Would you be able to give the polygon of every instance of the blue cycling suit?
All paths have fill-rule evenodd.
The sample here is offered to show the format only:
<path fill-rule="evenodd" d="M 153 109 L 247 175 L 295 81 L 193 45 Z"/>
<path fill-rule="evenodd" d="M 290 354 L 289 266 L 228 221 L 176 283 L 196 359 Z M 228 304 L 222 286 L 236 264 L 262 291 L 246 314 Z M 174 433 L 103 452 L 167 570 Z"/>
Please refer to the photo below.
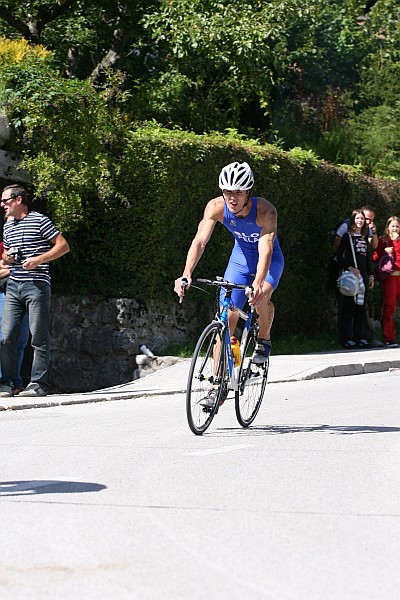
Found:
<path fill-rule="evenodd" d="M 224 205 L 224 217 L 223 224 L 233 235 L 235 239 L 235 243 L 224 276 L 226 280 L 230 282 L 250 285 L 253 283 L 257 268 L 259 254 L 258 249 L 258 245 L 260 234 L 262 228 L 256 224 L 257 208 L 257 198 L 252 196 L 252 206 L 249 215 L 244 218 L 240 218 L 229 211 L 225 202 Z M 275 237 L 270 267 L 265 280 L 271 284 L 275 290 L 278 285 L 284 266 L 284 258 L 277 237 Z M 234 290 L 232 294 L 232 301 L 238 308 L 243 308 L 247 298 L 243 290 Z M 220 297 L 221 302 L 225 295 L 223 290 Z"/>

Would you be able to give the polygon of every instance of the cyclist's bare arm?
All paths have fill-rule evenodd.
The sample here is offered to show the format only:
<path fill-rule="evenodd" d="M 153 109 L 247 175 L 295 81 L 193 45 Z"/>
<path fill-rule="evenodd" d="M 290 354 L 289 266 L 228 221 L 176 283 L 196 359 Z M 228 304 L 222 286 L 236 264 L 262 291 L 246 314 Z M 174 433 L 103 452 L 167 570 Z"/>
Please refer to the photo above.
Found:
<path fill-rule="evenodd" d="M 259 254 L 259 258 L 257 266 L 256 275 L 253 284 L 253 296 L 249 302 L 253 306 L 257 307 L 266 299 L 270 299 L 273 290 L 272 285 L 265 281 L 271 263 L 274 241 L 276 235 L 277 223 L 277 212 L 275 207 L 269 202 L 263 198 L 259 198 L 257 208 L 257 224 L 262 227 L 258 246 Z"/>
<path fill-rule="evenodd" d="M 185 288 L 190 286 L 192 274 L 201 257 L 210 238 L 217 222 L 223 220 L 223 199 L 220 197 L 209 201 L 205 209 L 203 217 L 199 224 L 197 232 L 192 242 L 188 252 L 185 267 L 182 276 L 175 280 L 174 290 L 180 297 L 184 297 Z M 186 280 L 188 285 L 182 285 L 182 280 Z"/>

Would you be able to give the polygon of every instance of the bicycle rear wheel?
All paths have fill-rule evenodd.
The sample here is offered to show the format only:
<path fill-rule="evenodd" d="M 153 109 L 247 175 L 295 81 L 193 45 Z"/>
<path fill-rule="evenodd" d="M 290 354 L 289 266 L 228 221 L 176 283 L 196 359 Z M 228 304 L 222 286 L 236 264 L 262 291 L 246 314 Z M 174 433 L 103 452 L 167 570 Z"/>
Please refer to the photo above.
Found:
<path fill-rule="evenodd" d="M 235 394 L 235 409 L 238 422 L 244 427 L 248 427 L 254 420 L 260 408 L 263 398 L 267 381 L 269 364 L 269 360 L 263 364 L 254 364 L 251 359 L 256 345 L 256 334 L 254 330 L 251 330 L 245 348 L 243 358 L 239 374 L 239 387 Z"/>
<path fill-rule="evenodd" d="M 197 435 L 204 433 L 211 423 L 218 409 L 224 386 L 225 372 L 225 343 L 222 333 L 222 327 L 217 321 L 208 325 L 201 334 L 194 351 L 188 378 L 186 401 L 187 420 L 191 431 Z M 210 406 L 205 406 L 210 391 L 214 392 L 215 403 Z"/>

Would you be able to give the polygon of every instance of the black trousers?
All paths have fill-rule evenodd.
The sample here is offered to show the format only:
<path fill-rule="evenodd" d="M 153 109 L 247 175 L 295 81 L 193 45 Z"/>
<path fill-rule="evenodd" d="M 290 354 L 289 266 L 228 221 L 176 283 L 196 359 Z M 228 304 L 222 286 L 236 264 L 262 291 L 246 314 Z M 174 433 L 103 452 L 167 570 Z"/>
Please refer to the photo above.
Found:
<path fill-rule="evenodd" d="M 339 340 L 342 345 L 344 342 L 351 340 L 358 342 L 362 339 L 367 339 L 363 337 L 363 325 L 366 319 L 366 309 L 365 305 L 359 305 L 354 302 L 354 297 L 342 296 L 342 300 L 341 313 L 339 323 Z"/>
<path fill-rule="evenodd" d="M 375 342 L 375 333 L 370 320 L 368 312 L 368 306 L 365 304 L 363 308 L 362 315 L 361 331 L 358 332 L 360 336 L 358 339 L 364 339 L 371 343 Z M 343 340 L 342 337 L 342 320 L 343 300 L 350 298 L 343 296 L 337 288 L 335 292 L 337 303 L 338 313 L 337 311 L 338 328 L 338 332 L 339 342 L 342 343 L 349 340 L 357 341 L 355 337 L 350 336 Z M 354 298 L 351 298 L 354 305 Z"/>

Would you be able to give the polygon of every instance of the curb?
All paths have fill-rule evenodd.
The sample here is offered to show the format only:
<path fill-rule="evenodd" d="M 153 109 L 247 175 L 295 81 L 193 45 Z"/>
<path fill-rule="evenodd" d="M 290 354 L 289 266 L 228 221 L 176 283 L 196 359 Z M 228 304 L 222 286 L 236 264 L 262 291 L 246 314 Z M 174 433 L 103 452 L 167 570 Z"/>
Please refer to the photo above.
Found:
<path fill-rule="evenodd" d="M 39 401 L 34 399 L 29 403 L 25 400 L 18 401 L 18 397 L 12 398 L 0 398 L 0 412 L 5 411 L 25 410 L 36 408 L 46 408 L 82 404 L 127 400 L 137 397 L 143 398 L 161 395 L 170 395 L 186 393 L 186 387 L 179 388 L 163 390 L 157 389 L 121 391 L 109 389 L 81 394 L 60 394 L 46 397 Z M 269 382 L 269 385 L 279 383 L 289 383 L 316 379 L 349 376 L 400 370 L 400 360 L 344 364 L 325 367 L 319 371 L 299 374 L 287 378 L 277 379 Z M 141 380 L 149 378 L 150 374 Z"/>
<path fill-rule="evenodd" d="M 172 395 L 180 393 L 186 393 L 186 387 L 180 390 L 178 389 L 164 391 L 160 390 L 151 390 L 143 391 L 139 390 L 120 393 L 101 393 L 97 396 L 89 395 L 83 398 L 83 394 L 76 394 L 76 396 L 59 394 L 50 395 L 38 401 L 33 399 L 28 405 L 27 400 L 18 402 L 18 395 L 14 398 L 0 398 L 0 412 L 8 411 L 32 409 L 33 408 L 46 408 L 64 406 L 79 404 L 98 403 L 131 399 L 135 397 L 143 398 L 162 395 Z M 49 400 L 52 398 L 60 398 L 60 400 Z"/>
<path fill-rule="evenodd" d="M 311 372 L 305 375 L 294 376 L 287 378 L 268 382 L 271 383 L 279 383 L 326 378 L 350 376 L 382 372 L 400 369 L 400 360 L 395 360 L 393 361 L 380 361 L 361 363 L 339 364 L 341 365 L 329 366 L 324 368 L 316 372 L 309 369 Z"/>

